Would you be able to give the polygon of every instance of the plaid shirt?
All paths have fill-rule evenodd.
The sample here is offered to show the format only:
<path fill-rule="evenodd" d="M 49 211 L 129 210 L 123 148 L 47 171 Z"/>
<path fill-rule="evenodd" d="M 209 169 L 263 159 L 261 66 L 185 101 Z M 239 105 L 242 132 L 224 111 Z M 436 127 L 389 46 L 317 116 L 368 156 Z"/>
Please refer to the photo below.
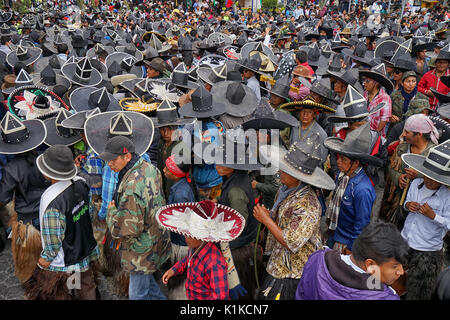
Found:
<path fill-rule="evenodd" d="M 191 257 L 193 253 L 191 248 L 186 257 L 174 265 L 171 269 L 177 274 L 181 274 L 187 271 L 186 292 L 188 300 L 229 300 L 229 292 L 227 276 L 227 264 L 220 249 L 213 242 L 207 242 L 205 246 L 195 255 Z"/>
<path fill-rule="evenodd" d="M 92 148 L 88 147 L 86 154 L 86 159 L 82 168 L 83 172 L 84 172 L 91 175 L 102 175 L 103 171 L 104 163 L 101 159 L 97 158 L 98 156 L 94 151 Z M 101 186 L 96 188 L 92 187 L 90 189 L 90 195 L 101 195 L 102 193 L 102 188 Z"/>
<path fill-rule="evenodd" d="M 103 170 L 102 181 L 102 204 L 100 209 L 98 213 L 100 220 L 104 220 L 106 217 L 108 204 L 113 200 L 113 196 L 117 186 L 119 173 L 112 171 L 108 164 L 105 163 Z M 147 153 L 144 153 L 141 157 L 147 162 L 151 163 L 150 159 Z"/>
<path fill-rule="evenodd" d="M 62 245 L 64 239 L 66 224 L 65 215 L 58 210 L 51 208 L 46 210 L 43 216 L 43 222 L 41 226 L 41 236 L 44 241 L 44 246 L 41 255 L 42 258 L 48 261 L 53 261 L 56 257 Z M 69 266 L 61 267 L 49 266 L 46 270 L 60 272 L 70 272 L 72 271 L 83 272 L 88 270 L 90 262 L 98 259 L 99 255 L 99 250 L 97 245 L 91 254 L 80 262 Z"/>
<path fill-rule="evenodd" d="M 370 126 L 371 130 L 377 131 L 378 126 L 381 121 L 385 121 L 389 122 L 390 118 L 392 114 L 392 101 L 390 96 L 388 95 L 383 87 L 381 87 L 378 93 L 372 100 L 368 105 L 368 110 L 369 112 L 375 108 L 380 103 L 384 102 L 387 104 L 377 112 L 369 116 Z M 387 124 L 381 132 L 382 136 L 386 138 Z M 368 92 L 364 90 L 364 98 L 368 101 Z"/>

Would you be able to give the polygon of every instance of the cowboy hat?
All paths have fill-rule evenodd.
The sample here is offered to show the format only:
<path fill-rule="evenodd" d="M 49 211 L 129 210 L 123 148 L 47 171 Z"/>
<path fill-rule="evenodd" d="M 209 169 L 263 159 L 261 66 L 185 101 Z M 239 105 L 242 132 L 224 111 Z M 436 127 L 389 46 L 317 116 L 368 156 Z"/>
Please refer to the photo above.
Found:
<path fill-rule="evenodd" d="M 154 99 L 159 101 L 168 100 L 172 102 L 177 103 L 179 99 L 183 94 L 183 92 L 170 82 L 160 81 L 162 79 L 157 79 L 153 80 L 149 79 L 146 83 L 146 89 L 148 94 Z"/>
<path fill-rule="evenodd" d="M 377 133 L 370 130 L 370 123 L 368 122 L 356 129 L 347 133 L 345 140 L 337 137 L 328 137 L 324 142 L 325 147 L 331 151 L 349 158 L 359 160 L 360 162 L 367 163 L 377 166 L 383 166 L 383 160 L 371 155 L 371 151 L 373 135 Z"/>
<path fill-rule="evenodd" d="M 102 75 L 97 69 L 93 67 L 89 59 L 87 58 L 83 58 L 76 62 L 70 62 L 68 61 L 62 66 L 61 71 L 64 76 L 73 83 L 82 87 L 89 86 L 95 86 L 101 83 L 102 79 Z"/>
<path fill-rule="evenodd" d="M 192 123 L 196 120 L 192 118 L 183 119 L 178 117 L 177 107 L 172 102 L 168 100 L 164 100 L 163 102 L 159 104 L 156 110 L 156 117 L 151 118 L 154 124 L 155 128 L 159 128 L 165 126 L 180 126 Z"/>
<path fill-rule="evenodd" d="M 143 71 L 142 67 L 134 65 L 139 61 L 133 56 L 127 53 L 123 52 L 113 52 L 107 56 L 105 60 L 105 64 L 107 69 L 108 77 L 110 78 L 117 75 L 127 74 L 132 73 L 130 74 L 135 74 L 137 78 L 143 77 Z"/>
<path fill-rule="evenodd" d="M 37 119 L 21 121 L 10 112 L 7 112 L 0 123 L 2 134 L 0 140 L 0 154 L 21 154 L 33 150 L 42 144 L 47 136 L 47 132 L 44 123 L 40 120 Z"/>
<path fill-rule="evenodd" d="M 137 112 L 125 111 L 113 111 L 109 112 L 105 112 L 93 115 L 87 119 L 84 125 L 85 136 L 88 144 L 93 149 L 95 153 L 100 154 L 104 151 L 108 139 L 114 136 L 123 135 L 131 139 L 135 146 L 135 153 L 141 155 L 147 151 L 152 143 L 154 132 L 154 128 L 153 123 L 147 116 Z"/>
<path fill-rule="evenodd" d="M 53 91 L 53 88 L 57 85 L 62 85 L 69 89 L 71 88 L 71 83 L 68 79 L 61 75 L 56 73 L 54 69 L 49 65 L 48 65 L 38 74 L 34 74 L 33 78 L 33 82 L 34 82 L 36 86 L 42 87 L 46 87 L 51 91 Z"/>
<path fill-rule="evenodd" d="M 52 179 L 59 181 L 64 181 L 73 179 L 77 174 L 77 169 L 75 165 L 72 151 L 67 146 L 61 145 L 54 145 L 49 148 L 42 154 L 37 157 L 36 162 L 37 167 L 40 172 L 44 175 Z"/>
<path fill-rule="evenodd" d="M 257 100 L 256 96 L 252 90 L 247 86 L 239 82 L 233 81 L 223 81 L 212 86 L 211 93 L 213 95 L 215 103 L 220 103 L 225 105 L 226 109 L 225 113 L 231 115 L 235 117 L 242 117 L 247 116 L 253 113 L 257 107 Z"/>
<path fill-rule="evenodd" d="M 310 97 L 309 96 L 304 99 L 300 101 L 296 101 L 290 102 L 280 105 L 279 109 L 284 109 L 290 111 L 292 111 L 298 109 L 312 109 L 316 110 L 320 112 L 330 113 L 334 113 L 337 111 L 336 110 L 323 104 L 317 103 Z"/>
<path fill-rule="evenodd" d="M 42 53 L 42 49 L 39 48 L 22 46 L 20 43 L 14 50 L 8 53 L 6 57 L 6 61 L 11 67 L 15 66 L 17 62 L 21 62 L 28 66 L 34 63 L 40 57 Z"/>
<path fill-rule="evenodd" d="M 218 102 L 216 102 L 214 96 L 203 87 L 205 86 L 200 86 L 192 93 L 191 98 L 192 101 L 182 106 L 179 110 L 180 114 L 185 117 L 208 118 L 215 116 L 222 115 L 226 110 L 225 104 Z"/>
<path fill-rule="evenodd" d="M 271 107 L 267 99 L 262 98 L 252 118 L 241 125 L 244 130 L 251 129 L 259 130 L 262 129 L 277 129 L 281 130 L 287 127 L 299 127 L 299 121 L 289 113 L 282 111 L 276 110 Z"/>
<path fill-rule="evenodd" d="M 100 110 L 99 108 L 94 108 L 96 109 L 90 110 L 81 111 L 71 115 L 67 118 L 62 121 L 61 124 L 64 128 L 80 130 L 80 131 L 84 130 L 84 124 L 87 118 L 91 116 L 102 112 Z"/>
<path fill-rule="evenodd" d="M 215 203 L 209 200 L 205 200 L 200 202 L 186 203 L 180 203 L 164 206 L 159 209 L 156 214 L 156 219 L 160 226 L 171 231 L 185 236 L 203 241 L 212 242 L 229 242 L 239 237 L 245 226 L 245 219 L 235 210 L 229 207 Z"/>
<path fill-rule="evenodd" d="M 82 140 L 81 134 L 77 131 L 62 126 L 62 122 L 66 119 L 73 115 L 68 111 L 66 109 L 62 108 L 55 117 L 44 120 L 47 132 L 47 136 L 44 142 L 47 146 L 60 145 L 70 146 Z"/>
<path fill-rule="evenodd" d="M 409 167 L 414 169 L 425 176 L 446 186 L 450 186 L 450 167 L 450 140 L 431 148 L 427 156 L 409 153 L 403 154 L 401 157 L 404 163 Z"/>
<path fill-rule="evenodd" d="M 353 87 L 349 85 L 343 100 L 342 105 L 344 111 L 344 115 L 333 115 L 328 117 L 328 120 L 335 123 L 353 121 L 361 121 L 368 116 L 377 112 L 386 104 L 382 102 L 369 112 L 368 110 L 367 101 L 362 94 Z"/>
<path fill-rule="evenodd" d="M 295 141 L 287 151 L 284 147 L 282 147 L 275 145 L 263 145 L 259 147 L 259 154 L 264 160 L 292 177 L 305 183 L 321 189 L 332 190 L 335 188 L 335 183 L 327 173 L 320 168 L 320 164 L 325 159 L 321 159 L 319 150 L 320 144 L 320 138 L 318 134 L 300 141 Z"/>
<path fill-rule="evenodd" d="M 394 88 L 394 85 L 390 79 L 388 78 L 386 70 L 384 63 L 383 63 L 374 67 L 369 70 L 361 70 L 359 73 L 360 76 L 365 77 L 371 79 L 375 81 L 383 87 L 384 87 L 386 91 L 389 95 L 393 92 Z"/>
<path fill-rule="evenodd" d="M 120 111 L 121 109 L 117 100 L 112 94 L 108 93 L 105 87 L 100 88 L 92 87 L 80 87 L 73 90 L 70 94 L 70 104 L 75 111 L 77 112 L 95 109 L 95 108 L 99 107 L 102 112 L 111 111 Z"/>

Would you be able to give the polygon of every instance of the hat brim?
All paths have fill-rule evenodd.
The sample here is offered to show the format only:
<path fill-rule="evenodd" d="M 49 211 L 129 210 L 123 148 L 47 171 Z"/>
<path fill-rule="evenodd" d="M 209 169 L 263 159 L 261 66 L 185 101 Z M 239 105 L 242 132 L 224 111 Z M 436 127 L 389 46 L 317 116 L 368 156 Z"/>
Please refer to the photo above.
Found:
<path fill-rule="evenodd" d="M 68 79 L 63 76 L 59 74 L 56 74 L 56 83 L 53 85 L 49 85 L 43 82 L 45 80 L 39 76 L 41 75 L 34 75 L 33 78 L 33 82 L 34 82 L 36 86 L 43 87 L 47 88 L 48 90 L 53 91 L 54 87 L 59 85 L 63 85 L 64 86 L 69 90 L 71 87 L 71 83 Z"/>
<path fill-rule="evenodd" d="M 148 80 L 146 84 L 146 92 L 156 100 L 168 100 L 175 103 L 178 103 L 179 99 L 184 93 L 180 89 L 175 86 L 169 89 L 167 89 L 169 83 L 172 83 L 169 81 L 160 81 L 164 79 L 157 79 L 153 80 Z"/>
<path fill-rule="evenodd" d="M 109 137 L 110 122 L 111 118 L 119 113 L 118 111 L 111 111 L 98 114 L 92 116 L 87 119 L 84 125 L 84 134 L 89 145 L 97 154 L 101 154 L 104 150 Z M 129 118 L 132 120 L 132 131 L 133 131 L 131 139 L 135 147 L 135 153 L 141 155 L 147 151 L 152 143 L 154 135 L 154 126 L 152 121 L 146 116 L 138 112 L 124 111 L 119 111 L 124 113 Z"/>
<path fill-rule="evenodd" d="M 187 228 L 185 223 L 178 219 L 173 218 L 175 212 L 182 213 L 185 218 L 184 212 L 186 207 L 194 208 L 196 204 L 195 202 L 191 203 L 180 203 L 164 206 L 158 210 L 155 217 L 159 225 L 163 228 L 182 235 L 188 237 L 208 242 L 229 242 L 239 237 L 245 226 L 245 219 L 235 210 L 229 207 L 219 204 L 216 205 L 218 211 L 218 215 L 223 216 L 223 222 L 234 222 L 229 231 L 227 235 L 223 235 L 223 228 L 210 229 L 212 233 L 201 237 L 193 235 L 191 227 Z M 221 235 L 215 234 L 218 230 L 222 230 Z M 179 213 L 177 217 L 182 217 Z M 197 214 L 193 212 L 190 214 Z"/>
<path fill-rule="evenodd" d="M 287 150 L 281 147 L 273 145 L 263 145 L 259 147 L 259 152 L 262 157 L 266 161 L 287 174 L 303 182 L 318 188 L 323 189 L 330 190 L 334 190 L 336 186 L 332 178 L 324 171 L 318 167 L 316 167 L 311 175 L 304 174 L 299 170 L 292 168 L 287 162 L 284 158 L 287 152 Z"/>
<path fill-rule="evenodd" d="M 188 80 L 186 85 L 180 84 L 179 84 L 172 82 L 172 79 L 167 78 L 163 78 L 161 79 L 157 79 L 157 81 L 162 82 L 168 83 L 172 83 L 174 86 L 186 89 L 195 89 L 199 87 L 200 85 L 192 81 Z"/>
<path fill-rule="evenodd" d="M 96 87 L 80 87 L 72 91 L 69 98 L 71 107 L 77 112 L 89 110 L 93 110 L 97 107 L 89 104 L 89 96 L 95 91 L 100 89 Z M 108 92 L 106 92 L 110 100 L 110 103 L 104 111 L 118 111 L 122 110 L 117 99 L 113 95 Z"/>
<path fill-rule="evenodd" d="M 226 110 L 226 105 L 221 103 L 217 103 L 214 99 L 214 96 L 213 98 L 212 107 L 210 110 L 203 112 L 194 111 L 192 102 L 190 102 L 184 105 L 178 110 L 179 114 L 185 117 L 190 117 L 202 119 L 204 118 L 208 118 L 224 114 Z"/>
<path fill-rule="evenodd" d="M 21 62 L 28 66 L 32 64 L 37 60 L 39 59 L 42 53 L 42 49 L 34 47 L 27 47 L 28 53 L 29 53 L 29 57 L 27 59 L 23 60 L 19 60 L 15 51 L 12 51 L 6 55 L 6 62 L 12 67 L 14 67 L 17 62 Z"/>
<path fill-rule="evenodd" d="M 120 154 L 116 154 L 109 152 L 104 151 L 96 157 L 98 158 L 106 162 L 106 163 L 115 159 L 120 156 Z"/>
<path fill-rule="evenodd" d="M 390 95 L 393 91 L 394 89 L 394 85 L 390 79 L 380 73 L 368 70 L 361 70 L 360 72 L 359 70 L 359 75 L 373 80 L 375 81 L 385 88 L 387 93 Z"/>
<path fill-rule="evenodd" d="M 288 112 L 281 111 L 277 110 L 273 110 L 272 117 L 266 116 L 268 117 L 256 117 L 243 123 L 242 126 L 243 130 L 252 129 L 258 130 L 265 129 L 277 129 L 281 130 L 290 127 L 298 127 L 300 124 L 298 120 Z"/>
<path fill-rule="evenodd" d="M 78 63 L 75 62 L 71 63 L 67 63 L 62 66 L 61 71 L 64 77 L 65 77 L 70 81 L 73 83 L 82 87 L 95 86 L 101 83 L 102 79 L 102 75 L 101 74 L 96 68 L 92 67 L 92 70 L 89 79 L 86 83 L 83 83 L 75 79 L 74 77 L 77 65 L 77 64 Z"/>
<path fill-rule="evenodd" d="M 448 102 L 447 104 L 443 104 L 438 107 L 436 111 L 442 118 L 446 119 L 450 119 L 450 105 Z"/>
<path fill-rule="evenodd" d="M 226 108 L 225 114 L 226 113 L 235 117 L 242 117 L 250 115 L 255 111 L 258 105 L 256 96 L 252 90 L 248 86 L 244 85 L 241 87 L 245 90 L 245 95 L 242 100 L 240 104 L 232 104 L 226 97 L 228 85 L 235 83 L 234 81 L 223 81 L 214 85 L 211 90 L 211 94 L 213 95 L 215 103 L 225 104 Z"/>
<path fill-rule="evenodd" d="M 59 144 L 67 146 L 70 146 L 82 140 L 81 134 L 79 133 L 73 136 L 69 137 L 64 137 L 59 135 L 56 126 L 56 116 L 51 118 L 44 120 L 44 124 L 46 127 L 47 132 L 47 136 L 44 142 L 46 145 L 51 146 Z"/>
<path fill-rule="evenodd" d="M 334 152 L 345 156 L 349 158 L 359 160 L 360 162 L 367 163 L 377 166 L 383 166 L 383 161 L 376 157 L 366 154 L 356 152 L 352 152 L 347 150 L 343 150 L 344 140 L 340 138 L 334 137 L 328 137 L 324 142 L 325 147 Z"/>
<path fill-rule="evenodd" d="M 66 174 L 59 174 L 54 172 L 54 170 L 50 170 L 47 165 L 43 159 L 44 154 L 42 154 L 37 157 L 36 162 L 38 170 L 44 175 L 52 179 L 59 181 L 71 180 L 72 179 L 77 175 L 77 170 L 75 164 L 74 165 L 73 170 L 69 172 Z"/>
<path fill-rule="evenodd" d="M 401 156 L 402 160 L 407 166 L 412 168 L 427 177 L 431 179 L 447 186 L 450 186 L 450 176 L 446 176 L 435 172 L 423 166 L 426 159 L 425 156 L 414 154 L 408 153 Z"/>
<path fill-rule="evenodd" d="M 297 109 L 312 109 L 320 111 L 326 113 L 334 113 L 337 111 L 336 110 L 332 108 L 322 104 L 314 102 L 310 100 L 306 100 L 304 101 L 296 101 L 290 102 L 280 105 L 280 109 L 292 110 Z"/>
<path fill-rule="evenodd" d="M 0 139 L 0 154 L 7 154 L 11 155 L 24 153 L 33 150 L 41 145 L 44 141 L 47 135 L 47 130 L 43 122 L 37 118 L 33 120 L 25 120 L 21 122 L 26 126 L 29 133 L 28 139 L 21 143 L 17 144 L 6 143 L 3 139 Z"/>
<path fill-rule="evenodd" d="M 62 121 L 62 123 L 61 123 L 63 127 L 71 129 L 84 130 L 84 124 L 86 120 L 87 113 L 88 113 L 92 110 L 84 110 L 86 111 L 81 111 L 74 114 Z"/>
<path fill-rule="evenodd" d="M 431 88 L 430 90 L 434 95 L 439 102 L 441 104 L 450 103 L 450 95 L 445 95 L 439 92 L 434 88 Z"/>
<path fill-rule="evenodd" d="M 374 108 L 374 109 L 369 112 L 365 113 L 355 116 L 348 117 L 346 116 L 329 116 L 328 119 L 329 122 L 336 123 L 348 122 L 361 121 L 368 116 L 376 113 L 382 109 L 384 107 L 385 103 L 383 102 L 379 104 Z"/>

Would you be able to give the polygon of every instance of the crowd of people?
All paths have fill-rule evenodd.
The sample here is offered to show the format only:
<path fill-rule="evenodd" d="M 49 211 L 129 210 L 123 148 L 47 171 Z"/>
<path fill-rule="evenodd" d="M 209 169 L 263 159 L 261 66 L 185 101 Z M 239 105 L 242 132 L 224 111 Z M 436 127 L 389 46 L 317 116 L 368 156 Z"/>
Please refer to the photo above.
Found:
<path fill-rule="evenodd" d="M 117 295 L 132 300 L 361 300 L 412 300 L 449 299 L 450 215 L 450 47 L 449 12 L 447 7 L 386 14 L 385 0 L 346 9 L 335 0 L 322 6 L 307 3 L 289 10 L 245 10 L 235 5 L 222 8 L 219 1 L 196 1 L 190 2 L 96 3 L 93 7 L 46 2 L 21 15 L 8 7 L 0 12 L 1 137 L 0 142 L 0 225 L 8 237 L 0 237 L 0 250 L 12 250 L 15 274 L 28 300 L 79 299 L 102 299 L 98 286 L 99 273 L 111 278 Z M 70 277 L 78 277 L 78 287 L 69 287 Z"/>

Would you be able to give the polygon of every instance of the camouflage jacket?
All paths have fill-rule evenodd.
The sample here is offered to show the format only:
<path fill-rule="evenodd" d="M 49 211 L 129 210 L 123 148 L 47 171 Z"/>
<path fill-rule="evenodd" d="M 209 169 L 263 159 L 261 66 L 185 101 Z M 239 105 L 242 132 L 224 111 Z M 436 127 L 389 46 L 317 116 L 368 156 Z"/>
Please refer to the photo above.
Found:
<path fill-rule="evenodd" d="M 409 115 L 414 114 L 414 110 L 420 108 L 429 108 L 428 97 L 423 94 L 419 92 L 413 97 L 409 104 L 407 113 L 409 111 L 408 115 L 403 114 L 403 110 L 404 98 L 400 90 L 396 90 L 391 94 L 392 106 L 392 115 L 395 115 L 401 119 L 405 116 Z"/>
<path fill-rule="evenodd" d="M 162 187 L 162 179 L 160 171 L 155 167 L 141 158 L 135 164 L 124 176 L 118 188 L 118 199 L 116 206 L 108 209 L 107 224 L 113 238 L 121 240 L 121 263 L 124 270 L 131 273 L 149 274 L 155 272 L 170 257 L 170 236 L 168 231 L 160 228 L 155 218 L 156 213 L 165 203 Z"/>

